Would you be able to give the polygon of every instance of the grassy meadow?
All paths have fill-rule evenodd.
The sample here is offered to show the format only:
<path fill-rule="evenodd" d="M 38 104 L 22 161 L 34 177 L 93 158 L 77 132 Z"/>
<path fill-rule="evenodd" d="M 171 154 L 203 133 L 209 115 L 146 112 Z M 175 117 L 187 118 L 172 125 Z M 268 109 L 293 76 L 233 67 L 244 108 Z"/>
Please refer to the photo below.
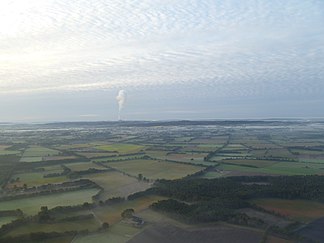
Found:
<path fill-rule="evenodd" d="M 59 206 L 63 206 L 76 205 L 81 204 L 85 202 L 90 202 L 92 201 L 91 197 L 97 193 L 99 189 L 83 189 L 85 190 L 71 191 L 72 192 L 55 193 L 51 194 L 25 198 L 17 199 L 6 201 L 1 201 L 0 206 L 1 210 L 12 210 L 21 209 L 25 215 L 33 215 L 40 211 L 41 206 L 46 206 L 50 209 Z"/>
<path fill-rule="evenodd" d="M 259 199 L 251 201 L 261 207 L 267 210 L 276 212 L 284 216 L 294 219 L 307 222 L 324 216 L 324 204 L 322 203 L 304 200 L 293 200 L 273 199 Z"/>
<path fill-rule="evenodd" d="M 125 197 L 133 193 L 144 190 L 150 187 L 149 183 L 139 181 L 135 178 L 124 175 L 121 173 L 113 171 L 105 172 L 87 175 L 82 177 L 83 178 L 88 179 L 94 182 L 103 188 L 104 188 L 104 192 L 101 194 L 100 199 L 105 200 L 114 197 Z"/>
<path fill-rule="evenodd" d="M 138 174 L 142 174 L 145 177 L 149 179 L 174 179 L 181 178 L 190 174 L 192 174 L 203 169 L 203 167 L 184 164 L 180 164 L 171 162 L 167 162 L 155 160 L 133 160 L 129 161 L 125 161 L 106 163 L 113 168 L 134 176 L 138 176 Z"/>
<path fill-rule="evenodd" d="M 107 145 L 102 145 L 94 147 L 100 150 L 107 151 L 112 151 L 110 152 L 116 151 L 121 154 L 126 154 L 137 153 L 145 149 L 145 146 L 133 144 L 111 144 Z"/>

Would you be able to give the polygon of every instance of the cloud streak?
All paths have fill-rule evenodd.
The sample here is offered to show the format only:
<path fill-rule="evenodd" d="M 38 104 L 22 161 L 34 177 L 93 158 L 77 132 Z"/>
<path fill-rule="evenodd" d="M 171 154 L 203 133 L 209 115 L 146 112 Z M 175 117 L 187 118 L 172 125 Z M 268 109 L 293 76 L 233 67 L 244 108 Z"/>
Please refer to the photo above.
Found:
<path fill-rule="evenodd" d="M 152 87 L 179 85 L 193 86 L 198 84 L 215 90 L 218 96 L 244 96 L 281 93 L 283 94 L 298 93 L 311 95 L 315 93 L 324 92 L 324 26 L 324 2 L 319 0 L 297 1 L 289 0 L 285 1 L 251 0 L 244 1 L 232 0 L 181 0 L 177 1 L 171 0 L 133 0 L 122 2 L 115 0 L 108 1 L 98 0 L 91 1 L 79 0 L 64 1 L 38 0 L 12 0 L 2 0 L 0 7 L 0 94 L 28 92 L 68 92 L 93 90 Z"/>

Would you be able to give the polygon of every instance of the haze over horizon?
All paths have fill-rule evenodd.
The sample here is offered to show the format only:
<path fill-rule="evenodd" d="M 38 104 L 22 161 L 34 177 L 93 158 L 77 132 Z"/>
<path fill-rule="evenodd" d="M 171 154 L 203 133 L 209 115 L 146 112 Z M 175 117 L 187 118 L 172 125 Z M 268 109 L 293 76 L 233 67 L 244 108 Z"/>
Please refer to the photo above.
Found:
<path fill-rule="evenodd" d="M 249 0 L 245 1 L 233 0 L 172 0 L 138 1 L 70 0 L 2 0 L 0 4 L 0 106 L 1 113 L 0 122 L 28 122 L 118 120 L 117 94 L 121 90 L 127 91 L 127 100 L 121 113 L 121 118 L 129 120 L 208 119 L 229 118 L 324 117 L 324 0 L 285 1 Z"/>

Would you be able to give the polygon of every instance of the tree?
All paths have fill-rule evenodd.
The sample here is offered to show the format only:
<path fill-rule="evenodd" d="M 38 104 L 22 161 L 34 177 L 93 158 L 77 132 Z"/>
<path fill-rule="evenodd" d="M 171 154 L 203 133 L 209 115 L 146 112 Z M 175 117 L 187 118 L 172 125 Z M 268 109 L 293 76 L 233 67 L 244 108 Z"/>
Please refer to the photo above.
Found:
<path fill-rule="evenodd" d="M 138 179 L 140 182 L 143 178 L 143 175 L 141 174 L 142 173 L 138 174 Z"/>
<path fill-rule="evenodd" d="M 133 215 L 135 211 L 133 210 L 135 209 L 125 209 L 121 214 L 122 218 L 131 218 Z"/>
<path fill-rule="evenodd" d="M 48 207 L 46 206 L 42 206 L 41 208 L 41 212 L 47 212 L 48 211 Z"/>
<path fill-rule="evenodd" d="M 91 204 L 87 202 L 84 202 L 83 204 L 83 208 L 87 208 L 87 209 L 91 207 Z"/>
<path fill-rule="evenodd" d="M 109 223 L 105 222 L 103 223 L 102 224 L 102 228 L 103 230 L 107 230 L 109 227 Z"/>
<path fill-rule="evenodd" d="M 42 222 L 50 220 L 51 218 L 48 211 L 48 207 L 47 206 L 43 206 L 42 205 L 41 210 L 38 214 L 38 218 L 40 222 Z"/>

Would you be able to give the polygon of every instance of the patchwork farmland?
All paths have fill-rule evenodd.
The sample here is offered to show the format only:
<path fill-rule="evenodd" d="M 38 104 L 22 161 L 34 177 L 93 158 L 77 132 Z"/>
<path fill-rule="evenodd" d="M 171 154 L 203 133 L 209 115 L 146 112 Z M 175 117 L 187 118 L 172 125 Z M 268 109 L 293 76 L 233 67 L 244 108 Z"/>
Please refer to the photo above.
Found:
<path fill-rule="evenodd" d="M 5 132 L 0 129 L 0 242 L 29 240 L 33 237 L 45 237 L 44 242 L 134 242 L 151 241 L 150 234 L 157 234 L 161 242 L 166 240 L 164 232 L 176 232 L 175 235 L 181 235 L 184 242 L 196 235 L 206 240 L 217 237 L 223 241 L 243 239 L 243 242 L 258 242 L 264 238 L 269 242 L 288 242 L 296 240 L 299 236 L 292 232 L 324 216 L 323 200 L 315 197 L 316 193 L 308 198 L 276 198 L 265 196 L 247 199 L 248 195 L 237 195 L 233 202 L 239 197 L 243 198 L 242 208 L 225 210 L 232 210 L 232 217 L 216 220 L 207 225 L 201 221 L 205 208 L 217 206 L 224 207 L 214 197 L 215 204 L 199 206 L 209 195 L 191 197 L 191 192 L 199 188 L 203 192 L 205 183 L 226 182 L 226 180 L 248 180 L 237 185 L 264 187 L 272 183 L 261 181 L 271 178 L 310 178 L 324 176 L 324 126 L 320 124 L 269 122 L 252 123 L 244 122 L 238 124 L 215 122 L 207 126 L 203 124 L 164 123 L 155 125 L 154 123 L 129 122 L 125 123 L 72 124 L 34 125 L 20 132 Z M 165 211 L 161 210 L 165 203 L 184 203 L 190 207 L 199 207 L 193 212 L 203 214 L 193 220 L 178 211 L 170 213 L 170 204 Z M 167 192 L 170 188 L 166 185 L 171 182 L 180 183 L 184 182 L 196 182 L 200 185 L 187 190 L 184 188 L 182 197 L 178 198 Z M 122 217 L 122 212 L 132 208 L 133 220 Z M 289 132 L 285 132 L 285 127 L 290 127 Z M 12 125 L 11 130 L 15 131 L 16 127 Z M 109 223 L 109 229 L 104 228 Z"/>

